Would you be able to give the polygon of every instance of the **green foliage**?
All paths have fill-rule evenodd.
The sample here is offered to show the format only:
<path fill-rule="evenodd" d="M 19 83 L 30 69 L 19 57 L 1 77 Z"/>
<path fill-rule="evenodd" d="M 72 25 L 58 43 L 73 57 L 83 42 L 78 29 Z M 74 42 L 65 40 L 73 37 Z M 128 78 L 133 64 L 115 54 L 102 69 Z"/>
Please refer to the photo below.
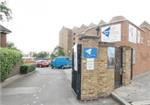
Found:
<path fill-rule="evenodd" d="M 11 9 L 6 6 L 6 1 L 2 2 L 0 2 L 0 12 L 4 13 L 4 14 L 7 19 L 8 20 L 9 20 L 13 17 L 11 16 L 12 12 Z M 3 20 L 3 16 L 1 14 L 0 16 L 0 20 Z"/>
<path fill-rule="evenodd" d="M 20 73 L 22 74 L 26 74 L 35 70 L 36 66 L 37 65 L 31 64 L 25 64 L 21 66 L 20 69 Z"/>
<path fill-rule="evenodd" d="M 0 48 L 0 69 L 1 81 L 4 81 L 7 77 L 15 64 L 20 61 L 21 61 L 22 55 L 20 51 L 10 49 L 6 48 Z"/>
<path fill-rule="evenodd" d="M 36 59 L 41 59 L 48 58 L 49 57 L 49 53 L 45 52 L 46 51 L 42 51 L 36 54 L 34 54 L 34 57 L 36 57 Z"/>
<path fill-rule="evenodd" d="M 7 44 L 7 48 L 11 49 L 18 50 L 15 46 L 13 42 L 8 42 Z"/>
<path fill-rule="evenodd" d="M 15 47 L 14 43 L 10 42 L 7 43 L 7 48 L 14 48 Z"/>
<path fill-rule="evenodd" d="M 52 53 L 51 56 L 52 59 L 58 56 L 65 56 L 64 49 L 58 46 L 57 46 Z"/>
<path fill-rule="evenodd" d="M 53 54 L 50 55 L 51 59 L 54 59 L 56 56 Z"/>

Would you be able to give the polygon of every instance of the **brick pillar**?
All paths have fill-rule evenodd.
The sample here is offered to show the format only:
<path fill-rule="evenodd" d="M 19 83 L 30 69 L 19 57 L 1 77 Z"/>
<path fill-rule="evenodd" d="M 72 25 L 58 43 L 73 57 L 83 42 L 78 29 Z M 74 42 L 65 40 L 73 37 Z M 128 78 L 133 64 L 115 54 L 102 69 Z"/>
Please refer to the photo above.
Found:
<path fill-rule="evenodd" d="M 110 95 L 110 94 L 114 88 L 114 69 L 108 69 L 107 66 L 107 49 L 106 45 L 105 47 L 100 46 L 99 50 L 100 50 L 99 56 L 98 60 L 99 58 L 98 71 L 98 75 L 97 73 L 98 77 L 98 96 L 100 97 L 104 97 Z"/>
<path fill-rule="evenodd" d="M 94 59 L 94 70 L 87 70 L 87 67 L 86 58 L 83 57 L 83 51 L 82 53 L 81 68 L 81 100 L 87 100 L 98 99 L 98 97 L 104 97 L 110 95 L 111 92 L 114 88 L 114 68 L 112 69 L 108 69 L 107 66 L 107 47 L 103 47 L 98 44 L 98 40 L 96 39 L 82 39 L 81 44 L 82 42 L 82 52 L 85 47 L 86 48 L 97 48 L 97 58 Z"/>
<path fill-rule="evenodd" d="M 6 47 L 7 45 L 7 43 L 6 34 L 2 33 L 0 35 L 1 38 L 0 39 L 1 39 L 0 44 L 1 42 L 1 47 Z"/>
<path fill-rule="evenodd" d="M 131 48 L 125 47 L 127 48 L 123 48 L 123 85 L 128 85 L 131 81 Z"/>
<path fill-rule="evenodd" d="M 86 58 L 83 57 L 83 53 L 82 55 L 82 59 L 81 63 L 82 61 L 81 67 L 82 65 L 81 70 L 81 100 L 88 100 L 97 99 L 98 97 L 98 81 L 97 77 L 98 73 L 97 75 L 98 67 L 98 60 L 96 57 L 94 60 L 94 70 L 87 70 L 87 67 Z M 98 43 L 96 38 L 96 40 L 92 39 L 83 39 L 82 42 L 82 52 L 84 48 L 93 48 L 93 47 L 98 49 Z"/>

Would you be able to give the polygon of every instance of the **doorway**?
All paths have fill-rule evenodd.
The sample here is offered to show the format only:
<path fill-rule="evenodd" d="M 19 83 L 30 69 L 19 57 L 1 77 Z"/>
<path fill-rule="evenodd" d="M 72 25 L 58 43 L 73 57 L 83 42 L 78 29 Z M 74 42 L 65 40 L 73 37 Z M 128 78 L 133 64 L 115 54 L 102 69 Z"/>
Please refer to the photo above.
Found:
<path fill-rule="evenodd" d="M 114 72 L 115 78 L 115 88 L 117 88 L 121 86 L 122 85 L 123 73 L 123 48 L 121 47 L 117 48 L 115 50 L 115 74 Z"/>

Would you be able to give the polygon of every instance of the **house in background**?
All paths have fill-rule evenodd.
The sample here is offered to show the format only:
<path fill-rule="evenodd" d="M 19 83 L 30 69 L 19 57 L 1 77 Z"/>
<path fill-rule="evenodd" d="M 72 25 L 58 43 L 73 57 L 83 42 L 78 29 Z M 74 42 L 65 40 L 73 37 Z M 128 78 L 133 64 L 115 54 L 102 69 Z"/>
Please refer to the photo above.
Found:
<path fill-rule="evenodd" d="M 6 35 L 10 33 L 11 33 L 11 31 L 3 26 L 1 24 L 0 27 L 0 47 L 6 47 L 7 45 L 7 36 Z"/>
<path fill-rule="evenodd" d="M 64 27 L 60 30 L 59 35 L 59 46 L 64 49 L 64 51 L 65 55 L 70 56 L 71 56 L 71 52 L 73 44 L 72 46 L 72 30 L 68 28 Z"/>
<path fill-rule="evenodd" d="M 96 31 L 95 30 L 97 26 L 98 25 L 96 25 L 92 23 L 87 26 L 83 24 L 79 27 L 74 27 L 71 29 L 63 26 L 59 33 L 59 46 L 64 49 L 64 51 L 65 55 L 70 56 L 71 56 L 72 50 L 72 48 L 76 41 L 75 38 L 77 35 L 83 33 L 85 31 L 89 33 L 90 35 L 93 34 L 93 31 L 94 31 L 95 34 Z M 91 28 L 92 30 L 90 30 Z"/>

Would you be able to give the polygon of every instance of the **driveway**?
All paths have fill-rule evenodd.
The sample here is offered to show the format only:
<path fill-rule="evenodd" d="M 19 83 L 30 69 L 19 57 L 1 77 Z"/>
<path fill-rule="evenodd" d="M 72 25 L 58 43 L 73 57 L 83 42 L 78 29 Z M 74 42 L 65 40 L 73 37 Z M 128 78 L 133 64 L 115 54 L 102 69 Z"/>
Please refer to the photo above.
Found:
<path fill-rule="evenodd" d="M 2 105 L 120 105 L 110 98 L 106 98 L 100 99 L 96 101 L 90 102 L 83 102 L 76 100 L 76 98 L 72 91 L 70 84 L 70 83 L 66 77 L 65 73 L 61 70 L 52 70 L 49 68 L 37 68 L 35 73 L 29 76 L 26 76 L 10 84 L 3 88 L 2 89 Z"/>

